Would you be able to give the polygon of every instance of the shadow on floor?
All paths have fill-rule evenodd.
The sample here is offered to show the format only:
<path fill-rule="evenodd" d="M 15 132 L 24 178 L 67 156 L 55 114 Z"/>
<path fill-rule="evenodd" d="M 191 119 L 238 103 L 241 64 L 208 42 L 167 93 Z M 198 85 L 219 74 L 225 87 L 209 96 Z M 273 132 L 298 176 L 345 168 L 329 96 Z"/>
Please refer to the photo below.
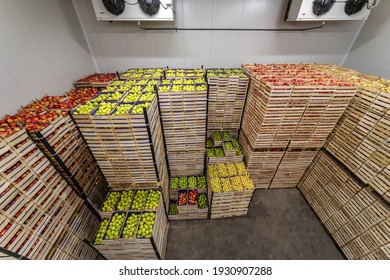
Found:
<path fill-rule="evenodd" d="M 288 259 L 303 260 L 314 260 L 323 259 L 339 260 L 344 259 L 330 237 L 321 226 L 320 222 L 303 197 L 297 189 L 275 189 L 271 190 L 256 190 L 247 217 L 241 217 L 213 220 L 194 220 L 170 222 L 166 259 L 175 259 L 196 260 L 209 259 L 213 260 L 256 259 L 284 260 Z"/>

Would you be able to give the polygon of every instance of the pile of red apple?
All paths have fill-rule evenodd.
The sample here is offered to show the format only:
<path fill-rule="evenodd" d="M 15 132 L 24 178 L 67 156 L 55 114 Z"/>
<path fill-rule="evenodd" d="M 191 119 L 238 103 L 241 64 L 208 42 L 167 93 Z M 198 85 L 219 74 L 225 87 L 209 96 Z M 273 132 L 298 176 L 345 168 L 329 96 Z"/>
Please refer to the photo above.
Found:
<path fill-rule="evenodd" d="M 198 201 L 198 191 L 196 190 L 193 190 L 189 191 L 189 204 L 192 205 L 196 205 Z"/>
<path fill-rule="evenodd" d="M 111 81 L 116 78 L 116 74 L 114 73 L 96 73 L 83 78 L 78 80 L 75 82 L 84 83 L 92 82 L 97 83 L 103 83 Z"/>
<path fill-rule="evenodd" d="M 66 116 L 68 111 L 93 98 L 97 95 L 98 90 L 94 88 L 82 88 L 77 90 L 72 90 L 65 95 L 67 96 L 46 96 L 39 100 L 34 101 L 27 105 L 14 116 L 6 115 L 4 119 L 0 120 L 0 136 L 5 138 L 21 130 L 22 127 L 27 129 L 30 132 L 35 132 L 43 129 L 51 122 L 56 119 L 61 115 Z"/>
<path fill-rule="evenodd" d="M 178 204 L 180 206 L 186 205 L 187 203 L 187 194 L 186 192 L 182 192 L 181 194 L 180 192 Z"/>
<path fill-rule="evenodd" d="M 7 137 L 13 134 L 21 129 L 18 125 L 18 118 L 15 116 L 6 115 L 4 119 L 0 120 L 0 136 Z"/>

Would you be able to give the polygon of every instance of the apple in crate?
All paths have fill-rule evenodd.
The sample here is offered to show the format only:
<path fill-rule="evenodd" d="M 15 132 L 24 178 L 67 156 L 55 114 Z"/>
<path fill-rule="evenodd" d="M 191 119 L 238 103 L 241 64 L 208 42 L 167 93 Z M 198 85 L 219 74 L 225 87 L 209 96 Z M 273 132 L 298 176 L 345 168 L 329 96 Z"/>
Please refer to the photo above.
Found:
<path fill-rule="evenodd" d="M 153 228 L 154 222 L 155 224 L 156 213 L 154 212 L 147 212 L 142 214 L 141 219 L 140 225 L 137 234 L 137 238 L 148 238 L 152 237 Z"/>

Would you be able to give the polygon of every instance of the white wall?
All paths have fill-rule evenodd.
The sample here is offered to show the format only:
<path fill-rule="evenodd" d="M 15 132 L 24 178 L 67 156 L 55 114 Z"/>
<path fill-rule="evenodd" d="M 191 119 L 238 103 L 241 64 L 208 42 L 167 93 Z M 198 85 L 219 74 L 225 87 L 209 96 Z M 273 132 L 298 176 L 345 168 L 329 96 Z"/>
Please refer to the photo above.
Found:
<path fill-rule="evenodd" d="M 389 16 L 390 8 L 390 1 L 386 0 L 382 0 L 377 7 L 373 9 L 369 17 L 365 23 L 353 47 L 350 52 L 344 65 L 347 67 L 352 68 L 364 73 L 378 75 L 390 79 L 390 14 Z"/>
<path fill-rule="evenodd" d="M 0 7 L 0 95 L 1 99 L 0 106 L 0 117 L 5 114 L 14 114 L 20 106 L 27 104 L 30 100 L 41 97 L 46 93 L 50 95 L 60 95 L 72 88 L 72 81 L 87 74 L 96 72 L 84 36 L 82 32 L 73 6 L 71 1 L 57 0 L 36 0 L 32 1 L 20 0 L 0 0 Z"/>
<path fill-rule="evenodd" d="M 202 64 L 206 67 L 234 67 L 244 63 L 259 62 L 263 63 L 306 62 L 319 62 L 340 64 L 349 47 L 361 21 L 328 22 L 323 29 L 301 32 L 238 32 L 216 31 L 147 31 L 139 30 L 135 22 L 116 22 L 110 23 L 97 20 L 90 0 L 75 0 L 75 6 L 79 12 L 100 71 L 107 71 L 124 70 L 130 67 L 148 67 L 159 66 L 182 67 L 198 67 Z M 288 0 L 174 0 L 176 13 L 176 27 L 263 28 L 293 28 L 315 26 L 321 23 L 287 23 L 283 22 Z M 168 27 L 172 24 L 157 25 L 145 22 L 145 26 Z"/>

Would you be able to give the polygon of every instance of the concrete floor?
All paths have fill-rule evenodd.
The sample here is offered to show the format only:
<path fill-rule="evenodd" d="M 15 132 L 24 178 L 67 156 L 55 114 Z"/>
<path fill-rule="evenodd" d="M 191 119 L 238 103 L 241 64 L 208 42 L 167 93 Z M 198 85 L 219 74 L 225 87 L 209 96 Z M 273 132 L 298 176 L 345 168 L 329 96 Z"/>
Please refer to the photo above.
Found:
<path fill-rule="evenodd" d="M 194 220 L 170 222 L 166 259 L 196 259 L 218 259 L 222 260 L 235 259 L 271 259 L 282 260 L 286 259 L 307 260 L 316 259 L 335 260 L 344 259 L 329 236 L 321 226 L 320 222 L 303 197 L 297 189 L 274 189 L 272 190 L 257 190 L 252 201 L 247 217 L 241 217 L 213 220 Z"/>

